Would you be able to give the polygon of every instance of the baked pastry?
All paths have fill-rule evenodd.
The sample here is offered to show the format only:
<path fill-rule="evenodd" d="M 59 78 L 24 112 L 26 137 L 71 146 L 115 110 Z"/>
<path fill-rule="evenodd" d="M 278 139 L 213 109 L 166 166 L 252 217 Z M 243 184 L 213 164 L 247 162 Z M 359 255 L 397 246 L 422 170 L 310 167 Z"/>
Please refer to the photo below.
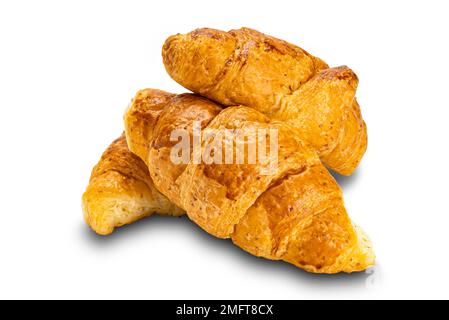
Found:
<path fill-rule="evenodd" d="M 212 235 L 222 238 L 230 238 L 238 246 L 254 255 L 274 260 L 284 260 L 310 272 L 323 273 L 351 272 L 363 270 L 374 264 L 374 254 L 369 240 L 361 230 L 353 225 L 345 210 L 341 189 L 323 165 L 313 149 L 298 138 L 298 129 L 282 121 L 273 121 L 254 109 L 241 106 L 222 110 L 220 106 L 204 98 L 190 94 L 175 95 L 158 90 L 148 89 L 137 92 L 125 115 L 125 130 L 129 148 L 147 164 L 156 188 L 175 204 L 186 211 L 190 219 Z M 190 157 L 188 163 L 175 164 L 170 157 L 173 148 L 177 142 L 171 138 L 171 133 L 179 129 L 186 131 L 192 140 L 194 121 L 201 121 L 202 132 L 213 129 L 248 133 L 257 130 L 276 130 L 278 137 L 278 164 L 276 170 L 266 173 L 266 164 L 216 164 L 194 163 Z M 235 155 L 238 136 L 232 136 L 232 147 Z M 201 145 L 201 154 L 206 153 L 207 143 Z"/>
<path fill-rule="evenodd" d="M 365 125 L 355 96 L 358 80 L 354 72 L 346 66 L 329 69 L 326 63 L 298 47 L 286 42 L 247 28 L 227 32 L 205 28 L 195 30 L 187 34 L 180 34 L 169 37 L 164 44 L 162 52 L 164 64 L 169 75 L 185 88 L 226 106 L 244 105 L 255 109 L 265 114 L 271 119 L 282 120 L 300 129 L 301 138 L 312 146 L 318 153 L 321 159 L 329 168 L 343 175 L 350 175 L 357 167 L 367 148 L 367 134 Z"/>
<path fill-rule="evenodd" d="M 145 163 L 138 157 L 129 151 L 124 134 L 107 148 L 97 165 L 93 168 L 89 184 L 82 198 L 82 202 L 85 221 L 98 234 L 105 235 L 109 234 L 117 227 L 127 224 L 156 213 L 176 216 L 181 215 L 185 212 L 173 204 L 155 188 Z"/>

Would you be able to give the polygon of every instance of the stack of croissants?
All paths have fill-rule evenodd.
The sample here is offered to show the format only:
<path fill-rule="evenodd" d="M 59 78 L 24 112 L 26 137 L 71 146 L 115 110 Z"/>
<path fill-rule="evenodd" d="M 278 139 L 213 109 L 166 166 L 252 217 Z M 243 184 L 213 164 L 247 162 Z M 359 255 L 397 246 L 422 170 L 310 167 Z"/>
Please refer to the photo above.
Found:
<path fill-rule="evenodd" d="M 174 80 L 193 93 L 174 94 L 155 89 L 145 89 L 137 92 L 127 109 L 124 118 L 125 132 L 106 149 L 97 165 L 93 169 L 89 183 L 82 199 L 85 221 L 97 234 L 108 235 L 116 228 L 154 214 L 177 216 L 185 215 L 210 234 L 220 238 L 231 238 L 234 244 L 253 255 L 273 260 L 283 260 L 309 272 L 322 273 L 356 272 L 374 265 L 375 257 L 370 240 L 360 228 L 351 222 L 345 208 L 341 189 L 328 169 L 342 175 L 351 175 L 359 164 L 367 146 L 367 131 L 355 96 L 358 80 L 354 72 L 346 66 L 331 68 L 322 60 L 294 45 L 248 28 L 226 32 L 207 28 L 168 37 L 162 49 L 163 62 L 168 73 Z M 262 174 L 262 166 L 257 164 L 215 164 L 197 163 L 175 164 L 170 158 L 171 149 L 176 143 L 169 138 L 174 129 L 185 129 L 191 134 L 193 121 L 199 121 L 202 129 L 277 129 L 279 152 L 277 171 Z"/>

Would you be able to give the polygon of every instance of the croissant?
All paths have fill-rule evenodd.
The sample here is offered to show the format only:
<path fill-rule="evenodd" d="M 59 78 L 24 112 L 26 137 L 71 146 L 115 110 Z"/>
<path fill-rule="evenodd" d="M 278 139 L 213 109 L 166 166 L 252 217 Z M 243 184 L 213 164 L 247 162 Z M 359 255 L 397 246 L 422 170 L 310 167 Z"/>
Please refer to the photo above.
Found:
<path fill-rule="evenodd" d="M 97 233 L 103 235 L 110 234 L 117 227 L 128 224 L 157 212 L 158 214 L 178 216 L 185 212 L 173 204 L 155 188 L 146 165 L 141 159 L 129 151 L 124 134 L 109 146 L 92 172 L 89 184 L 82 198 L 82 202 L 85 221 Z"/>
<path fill-rule="evenodd" d="M 247 28 L 226 32 L 205 28 L 183 35 L 179 34 L 169 37 L 164 44 L 162 52 L 164 64 L 169 75 L 180 84 L 192 91 L 226 106 L 245 105 L 256 109 L 273 119 L 285 121 L 300 129 L 301 138 L 313 147 L 327 166 L 340 174 L 349 175 L 356 169 L 367 148 L 367 132 L 355 95 L 358 82 L 357 75 L 346 66 L 329 69 L 326 63 L 298 47 L 286 42 Z"/>
<path fill-rule="evenodd" d="M 274 260 L 283 260 L 310 272 L 329 273 L 361 271 L 374 264 L 374 254 L 369 240 L 360 228 L 354 226 L 346 213 L 340 188 L 321 162 L 315 151 L 298 138 L 298 129 L 284 122 L 274 121 L 254 109 L 241 106 L 223 109 L 218 105 L 204 98 L 190 94 L 175 95 L 158 90 L 148 89 L 138 92 L 125 113 L 125 132 L 130 150 L 144 160 L 148 167 L 156 188 L 175 204 L 186 211 L 188 217 L 210 234 L 222 238 L 231 238 L 236 245 L 254 255 Z M 219 129 L 248 132 L 255 129 L 276 129 L 279 145 L 277 170 L 262 173 L 265 164 L 218 164 L 194 163 L 192 156 L 186 164 L 175 164 L 170 157 L 171 151 L 177 142 L 171 139 L 171 133 L 178 129 L 185 129 L 189 134 L 189 140 L 193 139 L 193 120 L 200 121 L 202 130 Z M 232 136 L 232 147 L 235 155 L 237 145 L 236 136 Z M 201 151 L 206 153 L 206 144 L 201 144 Z"/>

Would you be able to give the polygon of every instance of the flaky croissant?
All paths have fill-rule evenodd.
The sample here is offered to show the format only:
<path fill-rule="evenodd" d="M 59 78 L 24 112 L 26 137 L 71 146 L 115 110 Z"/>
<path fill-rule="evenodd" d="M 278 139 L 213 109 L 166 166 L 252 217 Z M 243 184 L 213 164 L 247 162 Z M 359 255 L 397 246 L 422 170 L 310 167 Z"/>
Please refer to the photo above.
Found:
<path fill-rule="evenodd" d="M 89 184 L 82 198 L 83 209 L 85 221 L 93 230 L 102 235 L 110 234 L 115 228 L 135 221 L 155 213 L 166 215 L 180 215 L 185 212 L 173 204 L 155 188 L 145 163 L 138 157 L 129 151 L 124 134 L 109 146 L 92 172 Z"/>
<path fill-rule="evenodd" d="M 167 198 L 186 211 L 190 219 L 212 235 L 222 238 L 231 238 L 236 245 L 254 255 L 274 260 L 284 260 L 310 272 L 329 273 L 361 271 L 374 264 L 374 255 L 370 242 L 361 230 L 353 225 L 345 210 L 341 190 L 333 178 L 322 164 L 316 153 L 298 138 L 298 130 L 284 122 L 272 121 L 256 110 L 245 107 L 232 107 L 222 110 L 219 106 L 204 98 L 190 94 L 176 95 L 157 90 L 148 89 L 137 92 L 125 115 L 125 131 L 130 150 L 146 162 L 155 185 Z M 249 131 L 256 129 L 276 129 L 278 133 L 279 153 L 277 170 L 262 174 L 263 164 L 194 164 L 191 159 L 187 164 L 174 164 L 170 156 L 172 148 L 176 143 L 169 137 L 175 129 L 186 129 L 192 137 L 193 120 L 200 121 L 202 129 L 225 129 Z"/>
<path fill-rule="evenodd" d="M 358 165 L 366 150 L 367 142 L 366 126 L 362 118 L 359 106 L 355 98 L 358 79 L 354 72 L 347 67 L 329 68 L 326 63 L 294 45 L 247 28 L 226 32 L 205 28 L 183 35 L 179 34 L 168 38 L 163 46 L 162 55 L 167 72 L 177 82 L 192 91 L 226 106 L 245 105 L 256 109 L 273 119 L 285 121 L 300 129 L 301 138 L 311 144 L 326 165 L 338 173 L 345 175 L 351 174 Z"/>

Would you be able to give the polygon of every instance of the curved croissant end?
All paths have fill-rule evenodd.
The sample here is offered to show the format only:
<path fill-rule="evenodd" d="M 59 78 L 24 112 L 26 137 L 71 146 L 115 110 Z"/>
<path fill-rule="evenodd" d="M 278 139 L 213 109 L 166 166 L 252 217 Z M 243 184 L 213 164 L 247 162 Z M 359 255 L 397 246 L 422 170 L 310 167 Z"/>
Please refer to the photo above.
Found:
<path fill-rule="evenodd" d="M 139 158 L 130 152 L 127 146 L 125 136 L 123 135 L 109 146 L 92 172 L 89 184 L 82 198 L 82 203 L 85 221 L 97 234 L 106 235 L 112 233 L 115 228 L 135 221 L 155 213 L 178 216 L 185 213 L 174 205 L 155 188 L 145 163 Z"/>

